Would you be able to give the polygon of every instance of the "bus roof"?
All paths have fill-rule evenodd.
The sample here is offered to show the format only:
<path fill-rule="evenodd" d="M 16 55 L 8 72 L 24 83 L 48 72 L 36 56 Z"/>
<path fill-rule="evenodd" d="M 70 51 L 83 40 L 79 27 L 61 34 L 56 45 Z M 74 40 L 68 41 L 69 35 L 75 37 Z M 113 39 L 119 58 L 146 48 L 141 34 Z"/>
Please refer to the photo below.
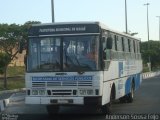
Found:
<path fill-rule="evenodd" d="M 35 26 L 39 27 L 37 26 L 41 27 L 39 26 L 43 27 L 41 26 L 47 26 L 54 25 L 52 26 L 57 25 L 78 25 L 85 24 L 88 25 L 86 24 L 93 25 L 91 24 L 96 25 L 97 25 L 102 29 L 113 32 L 114 33 L 129 37 L 135 39 L 142 40 L 139 38 L 134 37 L 129 34 L 128 34 L 114 30 L 107 26 L 101 22 L 95 21 L 81 21 L 79 22 L 62 22 L 48 23 L 37 24 L 33 24 L 32 27 L 37 27 Z"/>

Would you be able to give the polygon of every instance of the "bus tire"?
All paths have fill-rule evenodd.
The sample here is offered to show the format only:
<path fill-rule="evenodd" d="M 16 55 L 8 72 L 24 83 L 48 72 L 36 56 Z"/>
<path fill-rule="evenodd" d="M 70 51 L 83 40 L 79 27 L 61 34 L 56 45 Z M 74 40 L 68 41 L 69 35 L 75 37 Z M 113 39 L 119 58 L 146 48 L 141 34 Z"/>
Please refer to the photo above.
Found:
<path fill-rule="evenodd" d="M 59 106 L 55 105 L 48 105 L 46 106 L 49 117 L 50 116 L 52 116 L 58 114 L 59 110 Z"/>
<path fill-rule="evenodd" d="M 127 101 L 127 96 L 126 95 L 120 98 L 119 99 L 120 103 L 126 103 Z"/>
<path fill-rule="evenodd" d="M 101 113 L 106 115 L 107 114 L 111 114 L 111 103 L 109 101 L 109 103 L 102 106 L 101 109 Z"/>
<path fill-rule="evenodd" d="M 132 82 L 130 93 L 127 95 L 127 99 L 128 103 L 132 103 L 134 98 L 134 83 Z"/>
<path fill-rule="evenodd" d="M 132 82 L 130 90 L 130 91 L 131 92 L 126 95 L 120 98 L 119 99 L 120 102 L 123 103 L 132 103 L 134 98 L 134 82 Z"/>
<path fill-rule="evenodd" d="M 102 106 L 101 108 L 102 114 L 111 114 L 112 112 L 112 103 L 115 98 L 115 85 L 113 85 L 111 91 L 110 98 L 110 102 L 109 103 Z"/>

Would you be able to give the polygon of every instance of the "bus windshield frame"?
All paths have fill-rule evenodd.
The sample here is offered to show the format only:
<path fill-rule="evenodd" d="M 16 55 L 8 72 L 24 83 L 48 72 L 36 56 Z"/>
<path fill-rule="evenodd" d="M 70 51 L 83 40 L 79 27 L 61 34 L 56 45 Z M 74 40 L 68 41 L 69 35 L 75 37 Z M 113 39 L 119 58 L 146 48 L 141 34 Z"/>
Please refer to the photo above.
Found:
<path fill-rule="evenodd" d="M 29 38 L 29 42 L 27 60 L 27 72 L 73 72 L 92 71 L 96 71 L 100 70 L 100 61 L 99 42 L 100 40 L 99 35 L 76 35 L 72 36 L 59 36 L 39 37 L 34 37 Z"/>

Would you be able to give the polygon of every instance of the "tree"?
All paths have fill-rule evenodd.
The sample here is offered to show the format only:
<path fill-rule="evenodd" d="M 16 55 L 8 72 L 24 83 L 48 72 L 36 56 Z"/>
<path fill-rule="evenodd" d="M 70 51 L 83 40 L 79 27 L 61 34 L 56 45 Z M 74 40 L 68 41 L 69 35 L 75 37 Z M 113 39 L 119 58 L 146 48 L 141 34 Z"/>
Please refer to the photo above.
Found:
<path fill-rule="evenodd" d="M 0 62 L 0 74 L 4 74 L 4 78 L 6 78 L 7 74 L 6 76 L 7 66 L 10 62 L 10 59 L 8 55 L 3 52 L 0 52 L 0 59 L 1 57 Z M 7 88 L 7 80 L 4 80 L 4 88 Z"/>
<path fill-rule="evenodd" d="M 159 41 L 156 41 L 150 40 L 148 44 L 148 40 L 147 42 L 142 42 L 141 45 L 141 50 L 143 62 L 144 64 L 148 64 L 147 63 L 149 60 L 149 55 L 150 57 L 152 67 L 153 68 L 151 69 L 156 68 L 160 66 L 160 45 Z M 149 50 L 148 48 L 149 46 Z"/>
<path fill-rule="evenodd" d="M 4 88 L 7 89 L 7 68 L 9 64 L 10 64 L 12 60 L 16 59 L 17 54 L 20 52 L 20 48 L 22 50 L 26 48 L 26 42 L 28 38 L 28 30 L 32 24 L 37 24 L 42 22 L 36 21 L 29 21 L 24 24 L 25 25 L 21 25 L 11 24 L 12 25 L 4 24 L 0 24 L 0 46 L 1 56 L 2 57 L 1 59 L 3 63 L 5 59 L 6 60 L 2 67 L 1 65 L 0 68 L 1 73 L 4 73 Z"/>
<path fill-rule="evenodd" d="M 39 24 L 42 22 L 38 21 L 27 21 L 27 23 L 26 21 L 24 25 L 22 25 L 22 34 L 23 38 L 21 42 L 21 45 L 22 49 L 26 49 L 27 45 L 26 47 L 27 43 L 28 37 L 28 30 L 30 29 L 31 25 L 35 24 Z"/>
<path fill-rule="evenodd" d="M 0 24 L 0 49 L 3 53 L 5 55 L 1 55 L 4 56 L 3 59 L 4 61 L 7 57 L 7 61 L 5 62 L 5 66 L 0 69 L 4 68 L 3 69 L 4 75 L 4 88 L 7 89 L 7 68 L 11 61 L 15 59 L 17 54 L 18 54 L 19 50 L 19 42 L 21 41 L 23 33 L 22 35 L 22 29 L 20 25 L 12 24 L 11 25 L 5 24 Z"/>

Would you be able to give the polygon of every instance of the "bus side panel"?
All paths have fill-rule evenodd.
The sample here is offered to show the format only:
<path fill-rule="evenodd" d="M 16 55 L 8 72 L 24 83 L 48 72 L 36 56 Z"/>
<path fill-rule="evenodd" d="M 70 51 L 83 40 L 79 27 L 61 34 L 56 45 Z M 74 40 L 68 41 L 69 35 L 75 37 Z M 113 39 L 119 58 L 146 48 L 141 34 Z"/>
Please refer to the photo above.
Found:
<path fill-rule="evenodd" d="M 142 77 L 141 73 L 140 73 L 138 74 L 137 74 L 135 78 L 136 78 L 135 81 L 135 89 L 136 91 L 139 87 L 141 83 Z"/>
<path fill-rule="evenodd" d="M 118 77 L 118 68 L 117 70 L 118 62 L 116 61 L 111 61 L 109 67 L 107 71 L 104 71 L 104 75 L 103 73 L 104 77 L 103 84 L 102 99 L 102 105 L 104 105 L 110 102 L 110 97 L 111 89 L 113 84 L 116 80 L 114 79 Z M 115 82 L 115 88 L 117 86 Z"/>
<path fill-rule="evenodd" d="M 130 77 L 126 80 L 125 85 L 125 95 L 130 93 L 131 86 L 132 78 Z"/>
<path fill-rule="evenodd" d="M 103 90 L 102 101 L 102 105 L 104 105 L 110 102 L 110 98 L 111 88 L 112 83 L 110 82 L 104 82 L 103 86 Z"/>
<path fill-rule="evenodd" d="M 115 99 L 119 99 L 121 97 L 125 95 L 125 84 L 127 77 L 123 77 L 123 78 L 116 79 L 115 84 L 116 89 L 116 93 L 115 96 L 116 94 Z"/>
<path fill-rule="evenodd" d="M 135 86 L 135 90 L 136 90 L 140 87 L 141 81 L 141 73 L 137 73 L 139 74 L 136 74 L 132 76 L 131 76 L 126 80 L 125 85 L 125 95 L 130 93 L 131 88 L 131 84 L 132 80 L 134 80 Z"/>

